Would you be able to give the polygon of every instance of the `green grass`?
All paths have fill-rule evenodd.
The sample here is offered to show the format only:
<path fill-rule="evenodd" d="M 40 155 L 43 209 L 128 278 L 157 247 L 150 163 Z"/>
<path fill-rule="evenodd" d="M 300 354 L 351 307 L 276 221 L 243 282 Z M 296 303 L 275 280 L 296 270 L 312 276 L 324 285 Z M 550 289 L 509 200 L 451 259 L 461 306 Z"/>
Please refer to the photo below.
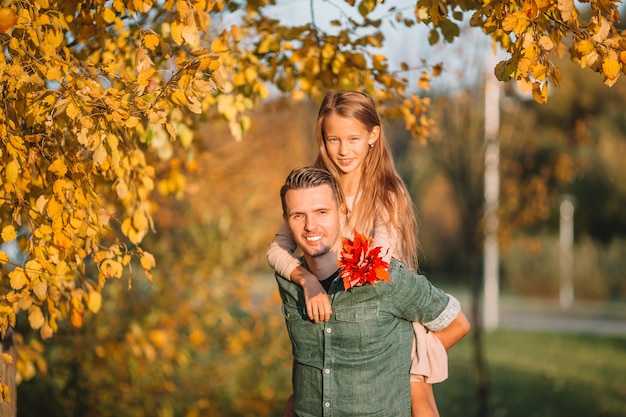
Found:
<path fill-rule="evenodd" d="M 490 417 L 626 417 L 626 337 L 616 337 L 499 330 L 485 334 L 485 353 L 489 374 L 490 400 Z M 435 393 L 442 417 L 476 416 L 476 390 L 474 381 L 472 337 L 471 333 L 449 352 L 450 376 L 448 380 L 435 386 Z"/>

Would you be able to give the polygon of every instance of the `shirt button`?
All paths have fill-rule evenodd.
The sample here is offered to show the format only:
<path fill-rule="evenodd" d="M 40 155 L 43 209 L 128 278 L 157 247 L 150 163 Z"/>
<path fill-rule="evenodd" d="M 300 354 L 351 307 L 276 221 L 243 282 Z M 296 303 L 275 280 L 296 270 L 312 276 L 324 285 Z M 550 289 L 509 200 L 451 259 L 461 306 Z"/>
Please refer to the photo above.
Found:
<path fill-rule="evenodd" d="M 325 369 L 324 372 L 326 374 L 330 374 L 331 370 L 329 369 Z"/>
<path fill-rule="evenodd" d="M 327 328 L 326 331 L 327 333 L 331 333 L 332 331 L 332 329 L 331 328 Z"/>
<path fill-rule="evenodd" d="M 325 402 L 324 405 L 325 407 L 329 408 L 331 404 L 329 403 L 331 402 Z"/>

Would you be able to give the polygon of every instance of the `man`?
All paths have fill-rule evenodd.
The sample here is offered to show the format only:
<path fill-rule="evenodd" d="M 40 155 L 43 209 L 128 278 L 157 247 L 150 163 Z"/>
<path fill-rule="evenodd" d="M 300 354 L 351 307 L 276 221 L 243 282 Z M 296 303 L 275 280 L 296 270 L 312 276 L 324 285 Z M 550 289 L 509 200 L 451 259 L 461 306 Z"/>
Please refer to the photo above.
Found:
<path fill-rule="evenodd" d="M 413 331 L 410 321 L 420 321 L 429 329 L 436 332 L 448 327 L 455 330 L 441 340 L 447 349 L 469 331 L 469 325 L 456 300 L 430 284 L 426 278 L 415 273 L 395 259 L 390 262 L 389 272 L 390 282 L 381 281 L 374 284 L 352 288 L 346 291 L 342 279 L 336 279 L 339 275 L 337 260 L 342 241 L 340 231 L 340 208 L 343 204 L 343 198 L 338 185 L 329 172 L 311 167 L 292 171 L 281 189 L 281 199 L 284 218 L 303 254 L 303 264 L 318 277 L 329 277 L 320 281 L 330 297 L 333 313 L 329 321 L 316 323 L 308 319 L 303 291 L 301 287 L 276 274 L 294 357 L 293 374 L 293 410 L 297 416 L 366 416 L 409 417 L 411 404 L 409 374 Z"/>

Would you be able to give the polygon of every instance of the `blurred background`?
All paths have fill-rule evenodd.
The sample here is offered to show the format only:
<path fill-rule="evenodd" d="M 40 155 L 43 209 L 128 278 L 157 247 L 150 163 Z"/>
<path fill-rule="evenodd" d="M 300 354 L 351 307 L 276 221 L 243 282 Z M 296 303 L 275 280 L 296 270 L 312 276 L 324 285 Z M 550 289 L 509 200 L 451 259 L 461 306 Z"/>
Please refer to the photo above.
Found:
<path fill-rule="evenodd" d="M 312 163 L 316 154 L 314 128 L 318 104 L 274 98 L 254 112 L 251 131 L 241 142 L 232 139 L 225 124 L 208 123 L 195 133 L 201 140 L 201 157 L 191 164 L 173 168 L 186 176 L 186 187 L 176 200 L 160 200 L 155 232 L 144 245 L 158 260 L 152 284 L 139 273 L 107 285 L 102 314 L 85 317 L 86 325 L 79 329 L 65 328 L 44 345 L 27 331 L 27 322 L 17 326 L 29 343 L 22 355 L 33 355 L 32 369 L 23 369 L 17 396 L 19 416 L 159 416 L 279 416 L 290 391 L 291 353 L 272 273 L 264 254 L 281 222 L 279 188 L 290 169 Z M 482 334 L 485 374 L 478 373 L 472 333 L 450 351 L 450 379 L 434 388 L 442 417 L 474 416 L 482 412 L 493 416 L 532 417 L 626 416 L 626 82 L 622 79 L 609 90 L 599 77 L 563 61 L 563 86 L 553 89 L 548 103 L 540 106 L 507 85 L 500 85 L 499 123 L 500 193 L 498 208 L 499 277 L 498 324 Z M 483 247 L 476 234 L 483 230 L 485 125 L 484 90 L 482 81 L 433 89 L 431 113 L 435 121 L 431 138 L 425 143 L 415 140 L 395 121 L 386 119 L 384 128 L 392 145 L 396 163 L 414 199 L 420 222 L 421 268 L 432 282 L 460 298 L 466 311 L 473 311 L 472 277 L 479 275 Z M 573 209 L 571 246 L 564 246 L 560 207 L 567 200 Z M 565 299 L 561 291 L 564 278 L 573 285 Z M 476 398 L 486 394 L 488 409 L 483 409 Z"/>

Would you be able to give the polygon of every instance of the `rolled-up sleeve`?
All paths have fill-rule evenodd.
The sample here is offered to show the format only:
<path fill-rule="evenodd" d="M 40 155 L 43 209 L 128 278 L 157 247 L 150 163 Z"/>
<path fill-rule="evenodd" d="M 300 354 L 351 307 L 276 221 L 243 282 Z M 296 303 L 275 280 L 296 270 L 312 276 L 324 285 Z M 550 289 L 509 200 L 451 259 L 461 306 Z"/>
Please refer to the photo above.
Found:
<path fill-rule="evenodd" d="M 446 307 L 436 319 L 426 323 L 422 323 L 426 328 L 432 331 L 440 331 L 444 329 L 449 326 L 452 321 L 456 318 L 461 310 L 460 302 L 456 298 L 449 294 L 447 294 L 449 299 L 448 303 Z"/>
<path fill-rule="evenodd" d="M 285 223 L 283 223 L 276 234 L 274 240 L 269 247 L 266 254 L 269 265 L 284 278 L 289 279 L 292 271 L 302 263 L 296 258 L 294 254 L 297 247 L 293 237 Z"/>

